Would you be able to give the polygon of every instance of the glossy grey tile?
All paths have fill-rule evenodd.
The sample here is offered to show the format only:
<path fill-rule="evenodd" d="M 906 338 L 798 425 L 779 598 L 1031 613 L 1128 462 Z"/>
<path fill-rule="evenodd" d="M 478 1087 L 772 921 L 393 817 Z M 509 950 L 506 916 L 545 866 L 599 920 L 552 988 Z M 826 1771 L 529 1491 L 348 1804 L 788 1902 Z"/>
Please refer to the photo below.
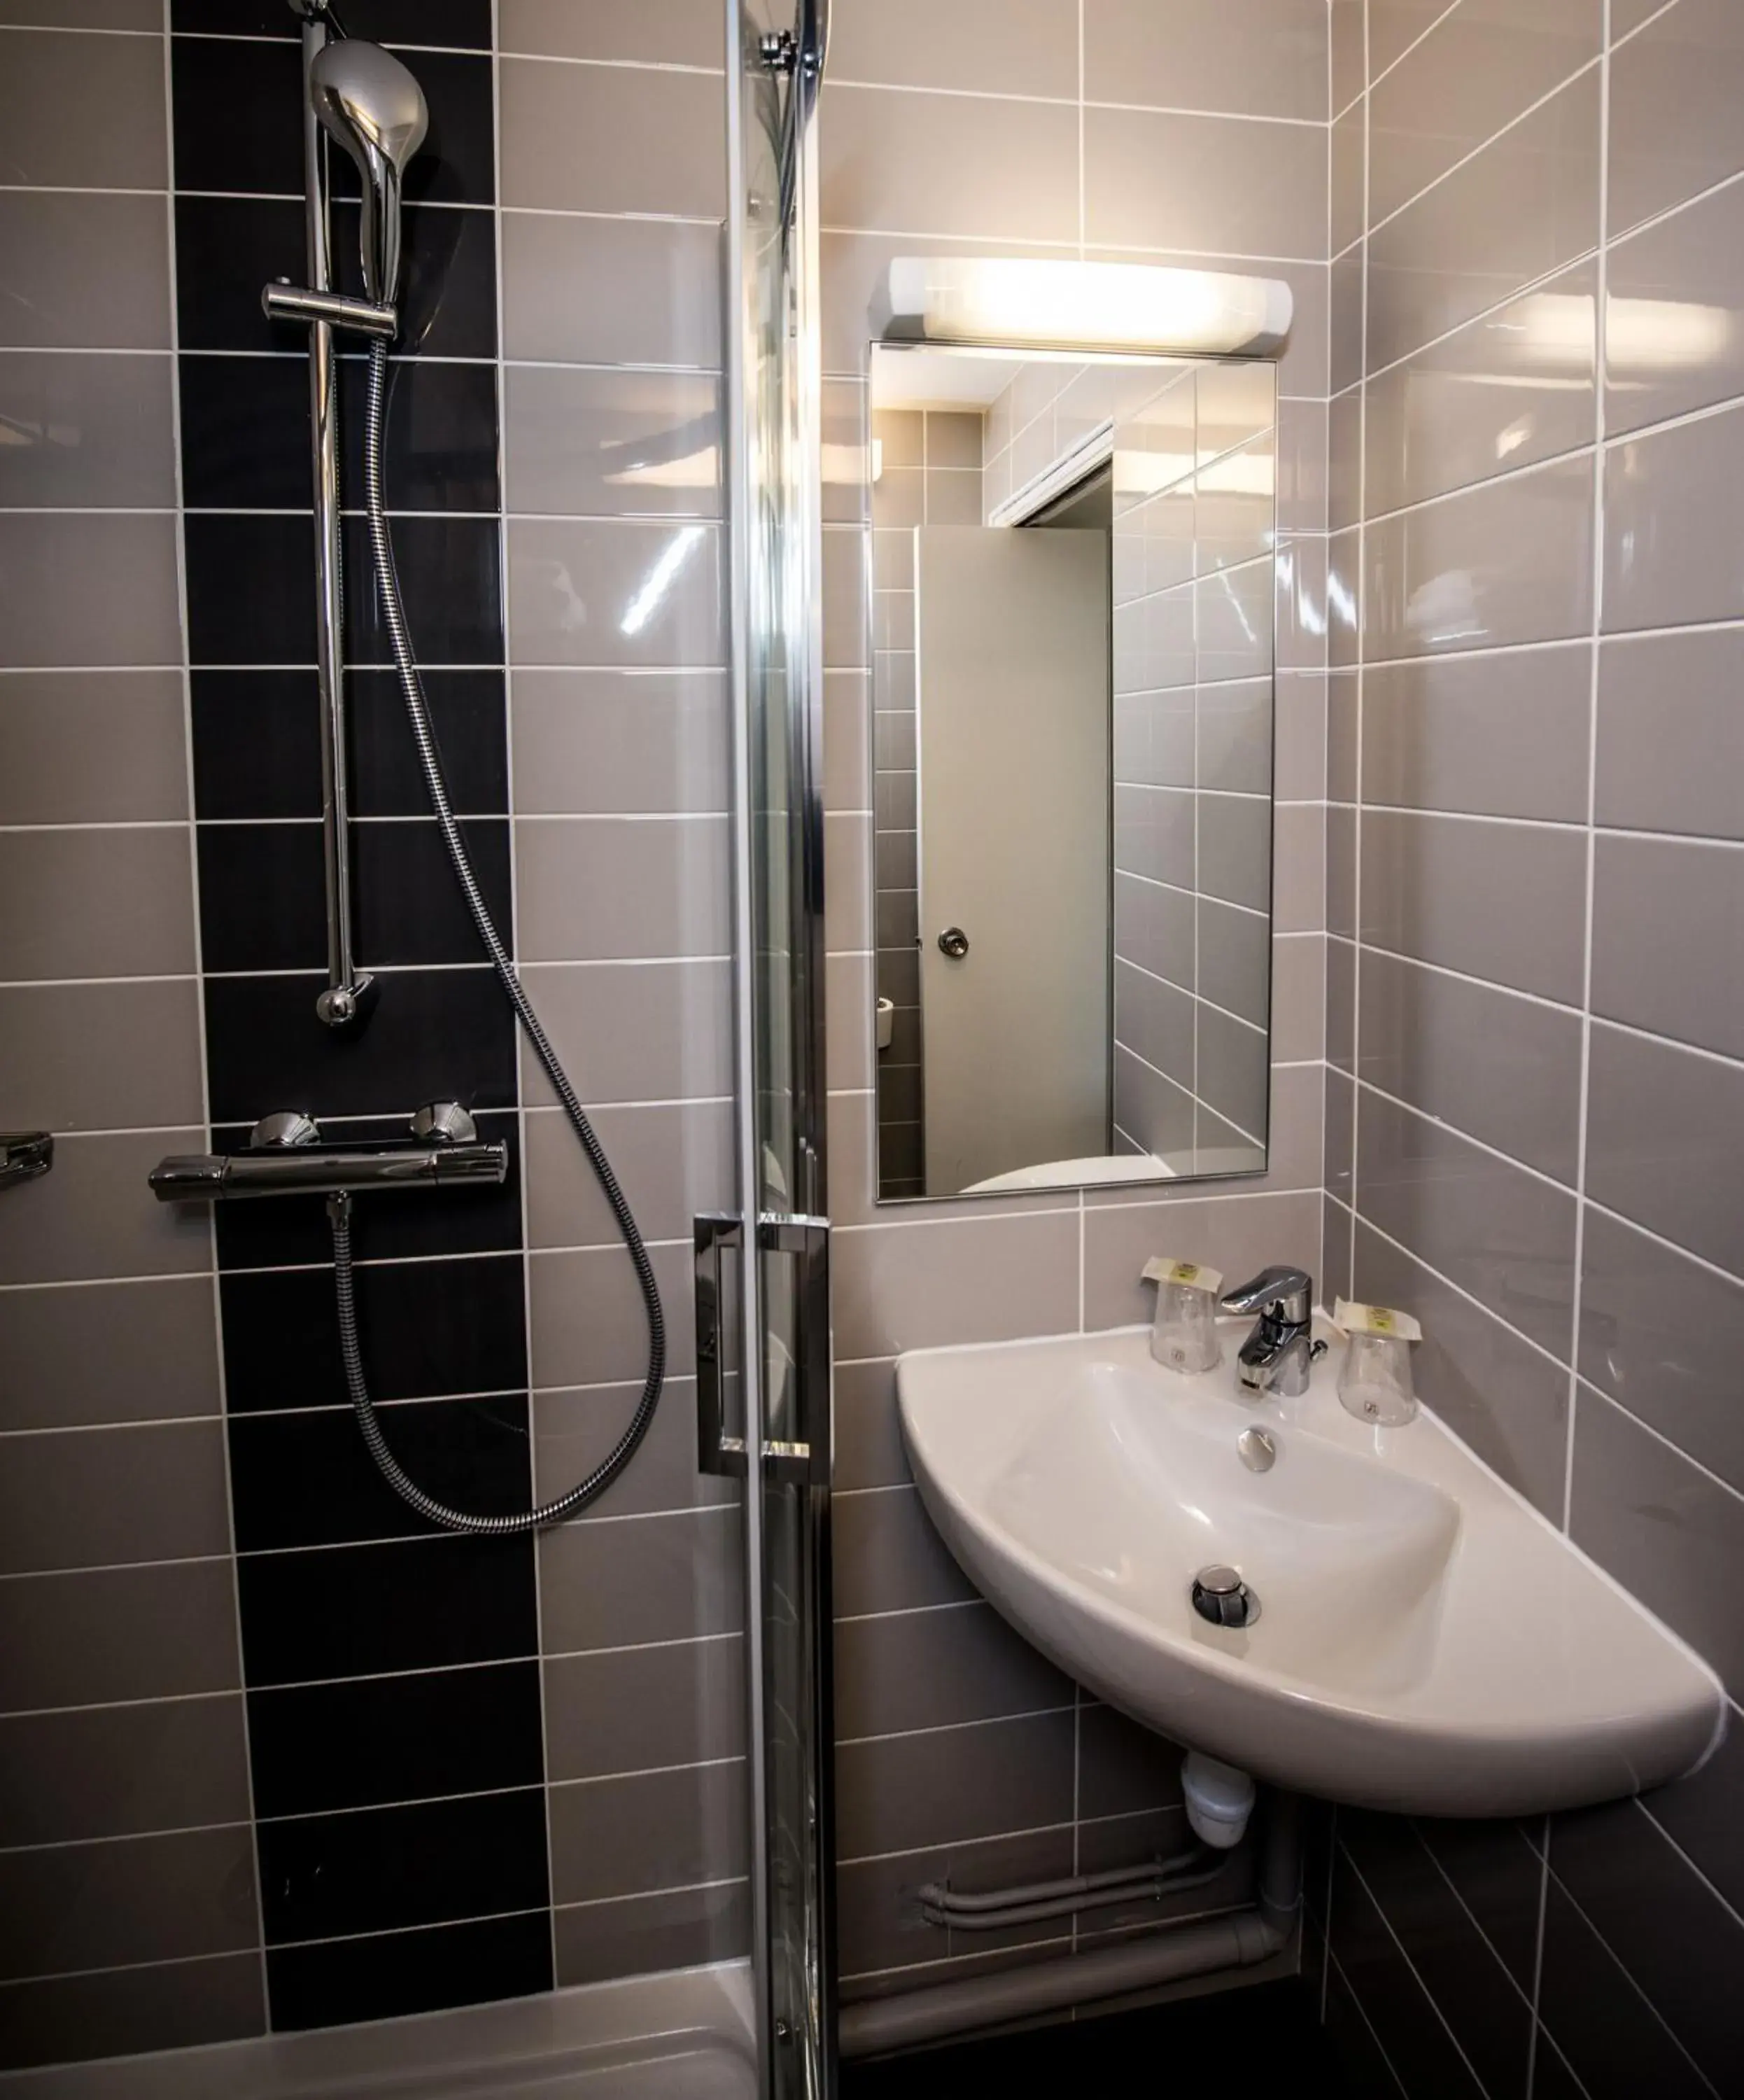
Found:
<path fill-rule="evenodd" d="M 1372 1086 L 1570 1185 L 1578 1179 L 1582 1030 L 1579 1015 L 1518 998 L 1507 992 L 1370 950 L 1363 958 L 1360 986 L 1360 1076 Z"/>
<path fill-rule="evenodd" d="M 168 357 L 17 352 L 0 359 L 0 421 L 10 439 L 0 450 L 0 506 L 173 508 L 176 499 L 171 366 Z M 57 39 L 86 45 L 88 38 Z"/>
<path fill-rule="evenodd" d="M 174 518 L 169 514 L 17 513 L 0 516 L 0 646 L 11 668 L 174 665 L 183 655 Z"/>
<path fill-rule="evenodd" d="M 1729 1271 L 1738 1268 L 1737 1195 L 1744 1161 L 1744 1067 L 1599 1023 L 1593 1025 L 1590 1052 L 1587 1192 L 1595 1200 Z"/>
<path fill-rule="evenodd" d="M 1469 1286 L 1459 1290 L 1359 1219 L 1352 1288 L 1364 1300 L 1410 1311 L 1420 1321 L 1425 1336 L 1414 1357 L 1414 1379 L 1423 1398 L 1475 1451 L 1553 1521 L 1561 1522 L 1566 1474 L 1569 1378 L 1565 1370 L 1472 1300 Z M 1494 1300 L 1510 1320 L 1517 1320 L 1521 1304 Z M 1523 1302 L 1530 1286 L 1524 1279 L 1513 1297 Z M 1365 1215 L 1370 1207 L 1366 1189 L 1360 1195 Z"/>
<path fill-rule="evenodd" d="M 514 805 L 518 814 L 633 814 L 724 810 L 728 805 L 728 712 L 724 677 L 711 671 L 694 673 L 526 670 L 516 671 L 510 683 Z"/>
<path fill-rule="evenodd" d="M 1590 463 L 1578 458 L 1552 463 L 1512 479 L 1471 489 L 1369 525 L 1364 539 L 1363 655 L 1370 661 L 1571 637 L 1589 631 L 1592 618 L 1593 477 Z"/>
<path fill-rule="evenodd" d="M 1608 633 L 1731 618 L 1744 611 L 1744 588 L 1729 551 L 1744 523 L 1744 410 L 1736 408 L 1628 441 L 1606 452 L 1605 472 L 1604 626 Z"/>
<path fill-rule="evenodd" d="M 1650 2091 L 1668 2100 L 1704 2100 L 1712 2091 L 1557 1879 L 1550 1877 L 1547 1894 L 1539 1997 L 1543 2051 L 1552 2042 L 1578 2076 L 1581 2092 L 1605 2097 Z"/>
<path fill-rule="evenodd" d="M 1578 1365 L 1584 1379 L 1744 1493 L 1744 1426 L 1729 1398 L 1731 1370 L 1744 1343 L 1744 1283 L 1731 1282 L 1597 1209 L 1588 1209 L 1584 1224 Z"/>
<path fill-rule="evenodd" d="M 1317 1193 L 1246 1196 L 1230 1201 L 1193 1192 L 1175 1201 L 1157 1201 L 1152 1190 L 1118 1202 L 1090 1198 L 1086 1214 L 1085 1324 L 1088 1330 L 1147 1322 L 1152 1317 L 1154 1289 L 1140 1280 L 1144 1264 L 1159 1252 L 1201 1261 L 1222 1270 L 1233 1283 L 1273 1262 L 1292 1262 L 1314 1271 L 1319 1245 L 1319 1202 Z"/>
<path fill-rule="evenodd" d="M 1247 121 L 1218 117 L 1092 108 L 1084 116 L 1086 235 L 1094 245 L 1142 249 L 1187 248 L 1315 260 L 1326 254 L 1328 143 L 1326 131 L 1316 125 Z M 1041 237 L 1059 237 L 1056 228 L 1037 227 Z"/>
<path fill-rule="evenodd" d="M 73 2058 L 108 2058 L 253 2037 L 266 2032 L 262 1967 L 258 1952 L 244 1952 L 5 1986 L 6 2040 L 0 2048 L 9 2066 L 62 2063 Z"/>
<path fill-rule="evenodd" d="M 842 1740 L 975 1722 L 1072 1705 L 1073 1686 L 985 1604 L 976 1600 L 958 1608 L 908 1612 L 838 1622 L 835 1634 L 836 1736 Z"/>
<path fill-rule="evenodd" d="M 748 1952 L 751 1930 L 749 1882 L 742 1882 L 557 1908 L 553 1913 L 557 1980 L 561 1986 L 584 1984 L 742 1957 Z"/>
<path fill-rule="evenodd" d="M 839 1498 L 834 1505 L 832 1549 L 834 1608 L 839 1619 L 971 1601 L 975 1591 L 936 1533 L 914 1488 L 905 1486 L 866 1491 Z"/>
<path fill-rule="evenodd" d="M 1179 1749 L 1168 1740 L 1135 1723 L 1110 1706 L 1086 1702 L 1079 1718 L 1079 1814 L 1086 1820 L 1134 1815 L 1179 1804 Z"/>
<path fill-rule="evenodd" d="M 1201 793 L 1197 798 L 1197 887 L 1209 895 L 1262 912 L 1270 902 L 1271 883 L 1271 810 L 1263 797 Z"/>
<path fill-rule="evenodd" d="M 1367 30 L 1366 0 L 1331 0 L 1329 12 L 1331 114 L 1337 117 L 1366 86 Z"/>
<path fill-rule="evenodd" d="M 1659 839 L 1601 836 L 1596 841 L 1592 914 L 1592 1004 L 1595 1012 L 1732 1057 L 1744 1057 L 1744 854 L 1732 846 Z"/>
<path fill-rule="evenodd" d="M 1643 1798 L 1648 1812 L 1736 1909 L 1744 1889 L 1744 1816 L 1739 1805 L 1744 1799 L 1744 1733 L 1729 1727 L 1725 1738 L 1698 1772 Z"/>
<path fill-rule="evenodd" d="M 1611 62 L 1608 228 L 1614 236 L 1655 213 L 1668 210 L 1744 168 L 1744 152 L 1734 121 L 1738 96 L 1744 89 L 1744 29 L 1729 0 L 1682 0 L 1617 49 Z"/>
<path fill-rule="evenodd" d="M 1068 1828 L 983 1840 L 958 1841 L 938 1847 L 861 1860 L 843 1869 L 838 1882 L 839 1961 L 848 1984 L 845 1996 L 888 1989 L 918 1964 L 928 1965 L 917 1972 L 938 1981 L 963 1973 L 963 1957 L 949 1960 L 952 1937 L 945 1928 L 926 1923 L 916 1895 L 920 1886 L 944 1879 L 966 1893 L 1025 1885 L 1034 1879 L 1063 1877 L 1073 1870 L 1074 1836 Z M 1008 1930 L 980 1938 L 980 1954 L 968 1958 L 968 1968 L 984 1967 L 991 1946 L 1001 1949 L 1059 1933 L 1058 1920 L 1027 1930 Z M 958 1935 L 958 1948 L 968 1943 L 967 1935 Z"/>
<path fill-rule="evenodd" d="M 1572 1195 L 1472 1145 L 1449 1127 L 1359 1088 L 1357 1186 L 1363 1215 L 1381 1231 L 1566 1362 L 1571 1357 L 1576 1206 Z"/>
<path fill-rule="evenodd" d="M 204 1114 L 202 1055 L 197 987 L 191 978 L 0 988 L 0 1039 L 7 1044 L 9 1113 L 20 1123 L 63 1132 L 192 1124 Z"/>
<path fill-rule="evenodd" d="M 1329 247 L 1332 256 L 1342 255 L 1364 232 L 1366 182 L 1366 105 L 1355 105 L 1346 110 L 1332 125 L 1330 135 L 1330 208 Z"/>
<path fill-rule="evenodd" d="M 852 86 L 839 80 L 826 86 L 821 115 L 821 209 L 823 225 L 832 229 L 1047 241 L 1077 239 L 1077 112 L 1068 105 Z"/>
<path fill-rule="evenodd" d="M 652 8 L 636 0 L 591 0 L 586 9 L 578 10 L 565 0 L 501 0 L 496 31 L 498 49 L 505 53 L 610 61 L 722 68 L 724 62 L 724 38 L 717 11 L 707 0 L 664 0 L 664 4 Z"/>
<path fill-rule="evenodd" d="M 1597 55 L 1601 41 L 1602 0 L 1519 0 L 1504 10 L 1469 6 L 1451 8 L 1375 86 L 1370 98 L 1370 224 L 1380 223 L 1476 150 Z"/>
<path fill-rule="evenodd" d="M 539 1541 L 544 1648 L 548 1657 L 738 1632 L 744 1621 L 736 1560 L 739 1544 L 737 1512 L 721 1509 L 641 1518 L 630 1523 L 579 1523 L 544 1533 Z"/>
<path fill-rule="evenodd" d="M 1367 389 L 1366 512 L 1371 518 L 1592 443 L 1596 429 L 1596 266 L 1588 262 L 1460 329 L 1372 380 Z"/>
<path fill-rule="evenodd" d="M 1569 830 L 1369 809 L 1362 817 L 1362 933 L 1366 942 L 1567 1004 L 1579 1004 L 1583 984 L 1586 871 L 1584 838 Z M 1518 908 L 1529 898 L 1531 911 Z"/>
<path fill-rule="evenodd" d="M 720 364 L 718 229 L 712 224 L 647 218 L 617 219 L 508 210 L 502 215 L 502 301 L 504 355 L 517 360 L 604 364 L 646 363 L 712 368 Z"/>
<path fill-rule="evenodd" d="M 508 526 L 508 607 L 510 661 L 518 666 L 718 666 L 724 656 L 720 528 L 713 524 L 512 518 Z"/>
<path fill-rule="evenodd" d="M 591 964 L 586 966 L 526 965 L 525 979 L 558 1056 L 570 1070 L 584 1072 L 590 1102 L 723 1096 L 733 1092 L 729 962 L 724 959 Z M 553 1105 L 556 1098 L 535 1057 L 522 1046 L 523 1097 L 529 1105 Z"/>
<path fill-rule="evenodd" d="M 187 784 L 183 679 L 178 671 L 15 672 L 0 679 L 0 739 L 9 757 L 0 774 L 0 824 L 48 824 L 176 819 L 187 814 Z M 89 762 L 94 748 L 109 753 L 112 762 L 98 768 Z"/>
<path fill-rule="evenodd" d="M 1744 711 L 1736 704 L 1739 682 L 1744 677 L 1744 630 L 1721 629 L 1688 633 L 1663 633 L 1605 642 L 1600 651 L 1596 802 L 1597 822 L 1626 827 L 1744 838 L 1744 811 L 1730 785 L 1735 767 L 1744 761 Z M 1692 752 L 1702 753 L 1701 764 L 1689 762 Z"/>
<path fill-rule="evenodd" d="M 601 516 L 670 514 L 710 518 L 720 515 L 723 445 L 718 382 L 706 375 L 539 367 L 513 368 L 506 373 L 503 427 L 505 504 L 514 513 L 548 515 Z"/>
<path fill-rule="evenodd" d="M 533 1384 L 542 1389 L 641 1381 L 648 1355 L 645 1311 L 628 1256 L 618 1247 L 579 1252 L 536 1252 L 529 1260 L 530 1345 Z M 658 1286 L 666 1304 L 682 1304 L 690 1286 L 690 1249 L 688 1237 L 682 1246 L 657 1246 L 650 1253 Z M 668 1370 L 677 1378 L 694 1370 L 694 1336 L 688 1321 L 668 1328 Z"/>
<path fill-rule="evenodd" d="M 562 1904 L 741 1878 L 746 1872 L 746 1773 L 737 1760 L 677 1770 L 551 1785 L 549 1792 L 553 1900 Z"/>
<path fill-rule="evenodd" d="M 973 1220 L 941 1223 L 919 1220 L 838 1233 L 834 1253 L 834 1316 L 836 1354 L 847 1358 L 891 1356 L 907 1348 L 1068 1331 L 1077 1321 L 1077 1228 L 1074 1211 L 1006 1216 L 992 1210 Z"/>
<path fill-rule="evenodd" d="M 0 1586 L 0 1657 L 6 1711 L 15 1713 L 232 1691 L 240 1688 L 234 1564 L 215 1560 L 130 1569 L 54 1575 Z"/>
<path fill-rule="evenodd" d="M 697 1470 L 695 1384 L 689 1376 L 669 1375 L 663 1386 L 660 1402 L 632 1467 L 626 1468 L 592 1507 L 603 1517 L 619 1518 L 710 1507 L 737 1500 L 732 1484 Z M 537 1392 L 533 1396 L 535 1478 L 559 1493 L 586 1476 L 610 1453 L 633 1414 L 643 1388 L 643 1377 L 635 1375 L 614 1383 Z"/>
<path fill-rule="evenodd" d="M 724 1207 L 731 1199 L 733 1174 L 729 1104 L 711 1102 L 598 1108 L 591 1118 L 648 1239 L 673 1239 L 686 1236 L 695 1213 Z M 524 1159 L 528 1245 L 540 1247 L 608 1246 L 618 1237 L 613 1215 L 563 1114 L 554 1110 L 529 1114 L 526 1126 Z"/>
<path fill-rule="evenodd" d="M 1583 1388 L 1577 1402 L 1569 1524 L 1575 1542 L 1705 1657 L 1736 1696 L 1744 1680 L 1744 1630 L 1729 1604 L 1744 1558 L 1744 1502 L 1596 1392 Z"/>
<path fill-rule="evenodd" d="M 1323 11 L 1291 0 L 1266 0 L 1235 13 L 1216 0 L 1163 0 L 1160 5 L 1139 7 L 1130 0 L 1089 0 L 1084 11 L 1084 93 L 1088 100 L 1324 121 L 1327 112 L 1328 22 Z"/>
<path fill-rule="evenodd" d="M 943 15 L 921 0 L 880 0 L 877 7 L 848 7 L 832 26 L 829 73 L 842 82 L 1075 99 L 1079 91 L 1079 24 L 1074 0 L 964 0 Z"/>
<path fill-rule="evenodd" d="M 37 1429 L 216 1414 L 219 1407 L 218 1354 L 212 1287 L 208 1278 L 196 1277 L 0 1292 L 0 1353 L 11 1368 L 0 1401 L 0 1430 Z"/>
<path fill-rule="evenodd" d="M 1606 342 L 1606 429 L 1613 435 L 1715 404 L 1744 392 L 1744 188 L 1734 183 L 1644 229 L 1612 248 L 1607 259 Z"/>
<path fill-rule="evenodd" d="M 1582 255 L 1596 245 L 1598 234 L 1600 80 L 1596 67 L 1580 75 L 1376 231 L 1368 246 L 1367 369 L 1376 371 Z"/>
<path fill-rule="evenodd" d="M 745 1662 L 742 1636 L 733 1636 L 558 1658 L 544 1664 L 547 1775 L 553 1783 L 741 1757 L 744 1754 L 743 1689 Z"/>
<path fill-rule="evenodd" d="M 0 178 L 8 187 L 98 190 L 162 190 L 168 179 L 163 46 L 151 37 L 93 36 L 45 29 L 20 31 L 8 38 L 6 66 L 0 75 Z"/>
<path fill-rule="evenodd" d="M 704 73 L 504 58 L 498 65 L 502 201 L 506 207 L 609 214 L 632 213 L 713 221 L 721 214 L 724 174 L 722 96 L 720 82 Z"/>
<path fill-rule="evenodd" d="M 0 24 L 10 25 L 147 31 L 154 33 L 161 30 L 163 16 L 156 0 L 0 0 Z"/>
<path fill-rule="evenodd" d="M 209 1219 L 142 1198 L 148 1171 L 166 1154 L 202 1150 L 206 1133 L 201 1129 L 165 1129 L 141 1135 L 69 1136 L 58 1142 L 53 1173 L 8 1192 L 13 1198 L 0 1215 L 0 1277 L 20 1284 L 90 1278 L 109 1279 L 205 1271 L 212 1263 Z"/>
<path fill-rule="evenodd" d="M 1363 673 L 1360 715 L 1363 797 L 1367 804 L 1478 814 L 1582 822 L 1586 817 L 1592 667 L 1590 645 L 1572 642 L 1566 646 L 1522 652 L 1456 656 L 1367 668 Z"/>
<path fill-rule="evenodd" d="M 51 1569 L 151 1563 L 227 1555 L 231 1542 L 223 1438 L 216 1420 L 38 1434 L 15 1440 L 0 1479 L 0 1575 L 26 1575 Z"/>
<path fill-rule="evenodd" d="M 839 1745 L 836 1754 L 838 1855 L 843 1861 L 1068 1823 L 1073 1815 L 1074 1716 L 1068 1712 Z"/>
<path fill-rule="evenodd" d="M 0 834 L 0 982 L 187 974 L 194 968 L 192 876 L 188 832 L 182 825 L 161 827 L 33 830 Z"/>
<path fill-rule="evenodd" d="M 12 191 L 0 196 L 0 343 L 11 347 L 168 349 L 171 346 L 168 213 L 161 196 Z"/>
<path fill-rule="evenodd" d="M 0 1846 L 42 1845 L 247 1821 L 250 1811 L 242 1701 L 237 1695 L 207 1699 L 152 1701 L 141 1705 L 16 1716 L 0 1721 Z"/>

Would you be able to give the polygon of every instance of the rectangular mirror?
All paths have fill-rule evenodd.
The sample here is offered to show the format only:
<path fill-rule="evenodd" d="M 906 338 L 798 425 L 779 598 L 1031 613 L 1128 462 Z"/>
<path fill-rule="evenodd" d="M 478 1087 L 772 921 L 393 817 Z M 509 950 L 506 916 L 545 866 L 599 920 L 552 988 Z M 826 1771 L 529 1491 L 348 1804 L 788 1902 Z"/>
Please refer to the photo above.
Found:
<path fill-rule="evenodd" d="M 879 1185 L 880 1201 L 1263 1172 L 1267 1161 L 1276 425 L 1273 364 L 875 344 L 870 382 Z"/>

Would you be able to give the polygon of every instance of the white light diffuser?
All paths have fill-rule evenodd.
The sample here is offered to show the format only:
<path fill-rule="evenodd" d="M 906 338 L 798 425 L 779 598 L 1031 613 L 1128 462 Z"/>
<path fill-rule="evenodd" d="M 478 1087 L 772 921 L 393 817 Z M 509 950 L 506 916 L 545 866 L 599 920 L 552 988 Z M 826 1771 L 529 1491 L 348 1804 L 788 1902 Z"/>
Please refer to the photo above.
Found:
<path fill-rule="evenodd" d="M 1280 280 L 1213 271 L 1134 264 L 993 257 L 898 257 L 889 263 L 872 316 L 876 333 L 888 342 L 978 344 L 1091 351 L 1275 358 L 1283 351 L 1293 317 L 1292 290 Z"/>

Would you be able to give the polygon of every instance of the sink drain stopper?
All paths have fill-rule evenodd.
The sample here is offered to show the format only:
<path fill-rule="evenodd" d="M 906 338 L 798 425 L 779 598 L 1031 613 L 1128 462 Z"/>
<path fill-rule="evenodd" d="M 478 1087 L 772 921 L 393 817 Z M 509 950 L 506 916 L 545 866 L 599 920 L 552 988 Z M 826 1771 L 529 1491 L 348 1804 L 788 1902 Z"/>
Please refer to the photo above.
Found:
<path fill-rule="evenodd" d="M 1200 1617 L 1213 1625 L 1239 1630 L 1252 1626 L 1260 1615 L 1259 1601 L 1235 1569 L 1222 1564 L 1202 1568 L 1192 1582 L 1191 1594 L 1192 1606 Z"/>

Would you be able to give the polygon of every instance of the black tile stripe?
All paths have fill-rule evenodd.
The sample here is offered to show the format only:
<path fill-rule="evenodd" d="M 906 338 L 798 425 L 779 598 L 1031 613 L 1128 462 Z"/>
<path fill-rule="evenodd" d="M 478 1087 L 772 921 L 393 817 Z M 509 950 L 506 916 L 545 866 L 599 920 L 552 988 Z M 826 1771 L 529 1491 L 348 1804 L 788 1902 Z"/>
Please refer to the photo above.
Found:
<path fill-rule="evenodd" d="M 524 1507 L 531 1492 L 515 1042 L 512 1015 L 482 957 L 432 823 L 383 634 L 361 517 L 344 523 L 354 799 L 353 860 L 359 959 L 382 973 L 378 1002 L 363 1030 L 336 1035 L 314 1015 L 324 961 L 317 693 L 314 656 L 306 367 L 302 334 L 265 321 L 260 287 L 303 267 L 302 170 L 299 60 L 284 0 L 175 0 L 173 52 L 182 452 L 209 1091 L 215 1145 L 230 1149 L 271 1109 L 303 1108 L 349 1140 L 397 1134 L 422 1101 L 457 1096 L 512 1148 L 504 1188 L 362 1202 L 355 1224 L 362 1347 L 394 1448 L 431 1493 L 485 1511 Z M 550 1988 L 552 1985 L 535 1542 L 435 1533 L 381 1481 L 345 1401 L 326 1218 L 315 1201 L 228 1207 L 218 1218 L 229 1458 L 272 2024 L 284 2029 L 387 2015 Z M 481 879 L 506 928 L 510 892 L 497 378 L 493 105 L 488 0 L 349 0 L 353 33 L 473 47 L 412 58 L 432 104 L 431 143 L 410 174 L 402 334 L 391 371 L 386 474 L 403 585 L 434 717 Z M 347 346 L 340 371 L 344 500 L 360 504 L 364 360 Z M 334 210 L 335 267 L 344 288 L 358 289 L 356 205 Z"/>

